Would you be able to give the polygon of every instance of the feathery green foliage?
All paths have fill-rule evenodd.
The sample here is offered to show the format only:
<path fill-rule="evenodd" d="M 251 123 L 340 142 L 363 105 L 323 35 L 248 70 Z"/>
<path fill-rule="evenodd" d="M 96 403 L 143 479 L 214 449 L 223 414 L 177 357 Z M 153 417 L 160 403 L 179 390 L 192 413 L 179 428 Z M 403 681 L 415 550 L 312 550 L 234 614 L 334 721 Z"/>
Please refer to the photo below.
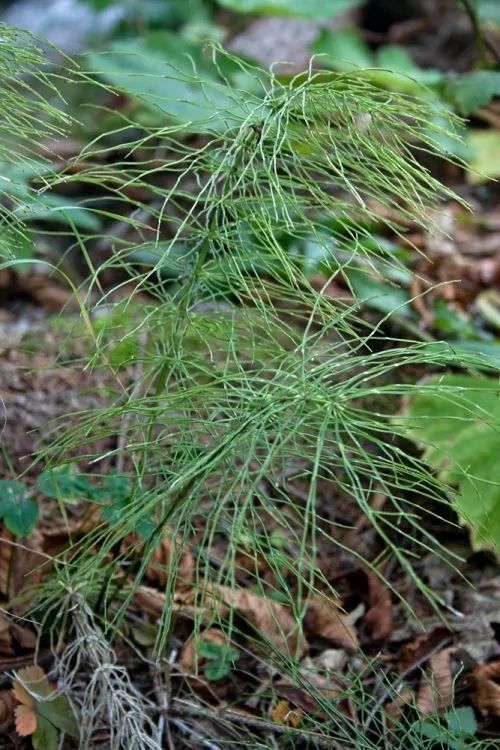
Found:
<path fill-rule="evenodd" d="M 0 257 L 21 259 L 31 257 L 33 253 L 31 237 L 24 221 L 28 206 L 37 201 L 36 191 L 29 187 L 25 179 L 25 174 L 38 178 L 43 186 L 51 170 L 48 144 L 54 139 L 63 136 L 72 120 L 57 105 L 63 102 L 58 85 L 62 77 L 49 70 L 50 63 L 41 42 L 27 32 L 0 23 Z"/>
<path fill-rule="evenodd" d="M 173 556 L 154 653 L 165 656 L 177 607 L 175 591 L 183 545 L 196 552 L 194 630 L 214 619 L 229 636 L 240 633 L 267 646 L 266 657 L 312 695 L 331 722 L 308 719 L 304 729 L 320 732 L 329 746 L 376 747 L 378 741 L 346 717 L 299 669 L 304 611 L 309 597 L 336 595 L 316 558 L 320 541 L 344 551 L 336 503 L 355 502 L 366 515 L 380 539 L 380 559 L 365 562 L 381 575 L 391 559 L 403 568 L 437 608 L 440 603 L 413 569 L 412 560 L 431 551 L 450 558 L 426 529 L 424 519 L 448 503 L 445 488 L 420 460 L 404 451 L 404 429 L 389 424 L 401 395 L 420 390 L 401 375 L 401 367 L 460 365 L 449 346 L 419 344 L 382 334 L 382 324 L 371 328 L 360 318 L 358 303 L 330 297 L 328 282 L 318 291 L 309 279 L 300 256 L 307 241 L 318 247 L 332 281 L 364 263 L 395 269 L 398 261 L 382 247 L 366 244 L 370 223 L 384 214 L 391 229 L 402 235 L 406 218 L 429 227 L 429 212 L 438 199 L 452 197 L 418 162 L 418 152 L 440 153 L 441 127 L 432 124 L 425 103 L 377 88 L 363 75 L 310 70 L 287 81 L 215 50 L 212 78 L 170 68 L 152 84 L 149 72 L 120 75 L 119 88 L 148 103 L 157 116 L 152 127 L 143 116 L 137 123 L 128 110 L 115 114 L 116 128 L 83 150 L 78 169 L 56 177 L 54 184 L 84 183 L 104 193 L 94 212 L 102 219 L 119 223 L 117 233 L 77 237 L 88 258 L 93 240 L 109 243 L 110 259 L 91 276 L 89 290 L 100 298 L 89 310 L 99 314 L 95 332 L 97 347 L 90 366 L 109 368 L 118 386 L 110 407 L 74 417 L 70 430 L 55 429 L 53 447 L 41 457 L 55 466 L 69 460 L 76 445 L 98 471 L 100 461 L 112 461 L 129 476 L 131 492 L 105 514 L 101 525 L 73 547 L 44 592 L 42 607 L 70 612 L 77 595 L 95 610 L 110 635 L 120 624 L 162 538 L 180 540 Z M 294 633 L 286 632 L 278 618 L 274 623 L 283 643 L 241 621 L 231 607 L 203 606 L 224 587 L 236 593 L 241 586 L 238 556 L 243 551 L 256 561 L 251 585 L 268 603 L 279 602 L 294 617 Z M 158 87 L 174 75 L 185 84 L 183 96 L 204 95 L 204 111 L 183 100 L 187 113 L 198 112 L 198 121 L 168 118 L 169 106 Z M 111 267 L 123 275 L 127 296 L 116 302 L 118 290 L 100 292 L 99 274 Z M 361 713 L 370 719 L 378 705 L 366 697 Z M 382 509 L 371 503 L 375 492 L 388 498 Z M 110 447 L 96 456 L 93 445 L 102 440 Z M 354 674 L 349 694 L 361 696 Z M 261 563 L 271 575 L 261 576 Z"/>

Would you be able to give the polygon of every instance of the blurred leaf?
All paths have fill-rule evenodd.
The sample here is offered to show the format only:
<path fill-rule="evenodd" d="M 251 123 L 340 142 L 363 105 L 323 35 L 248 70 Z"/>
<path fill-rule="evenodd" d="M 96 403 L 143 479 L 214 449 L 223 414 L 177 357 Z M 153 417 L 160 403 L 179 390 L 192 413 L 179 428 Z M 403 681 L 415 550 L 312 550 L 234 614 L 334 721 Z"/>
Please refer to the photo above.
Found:
<path fill-rule="evenodd" d="M 416 81 L 426 86 L 431 86 L 441 82 L 443 75 L 439 70 L 429 68 L 423 69 L 416 65 L 407 51 L 404 47 L 397 45 L 385 45 L 378 50 L 377 57 L 377 67 L 392 70 L 410 77 Z"/>
<path fill-rule="evenodd" d="M 100 226 L 100 221 L 96 214 L 90 211 L 66 198 L 55 193 L 46 192 L 39 195 L 33 195 L 26 205 L 18 209 L 16 215 L 26 221 L 31 220 L 41 221 L 46 220 L 75 226 L 76 228 L 85 230 L 94 231 L 98 230 Z"/>
<path fill-rule="evenodd" d="M 271 15 L 312 18 L 317 20 L 330 18 L 360 4 L 360 0 L 243 0 L 217 0 L 218 4 L 237 13 L 249 13 L 263 15 Z"/>
<path fill-rule="evenodd" d="M 33 241 L 29 232 L 21 223 L 16 225 L 11 223 L 0 226 L 0 258 L 6 259 L 23 260 L 29 260 L 33 258 L 35 251 Z"/>
<path fill-rule="evenodd" d="M 459 112 L 464 115 L 469 115 L 478 108 L 488 103 L 495 97 L 500 95 L 500 71 L 488 70 L 482 70 L 460 76 L 455 80 L 448 83 L 445 94 L 451 98 Z"/>
<path fill-rule="evenodd" d="M 498 330 L 500 330 L 500 292 L 495 289 L 487 289 L 480 293 L 475 300 L 475 304 L 480 313 L 489 326 Z"/>
<path fill-rule="evenodd" d="M 173 244 L 168 241 L 155 243 L 145 243 L 137 247 L 131 256 L 131 260 L 142 265 L 155 267 L 161 276 L 174 279 L 186 273 L 191 267 L 195 259 L 192 250 L 188 250 L 185 245 L 178 243 Z"/>
<path fill-rule="evenodd" d="M 27 487 L 21 482 L 10 480 L 2 480 L 0 483 L 0 515 L 9 531 L 16 536 L 28 536 L 33 529 L 38 519 L 39 513 L 37 504 L 29 497 Z"/>
<path fill-rule="evenodd" d="M 453 310 L 443 299 L 439 298 L 432 303 L 433 315 L 433 326 L 446 333 L 451 333 L 460 338 L 469 339 L 477 339 L 478 335 L 474 326 L 463 313 Z"/>
<path fill-rule="evenodd" d="M 472 533 L 472 545 L 474 549 L 490 548 L 498 553 L 500 546 L 500 405 L 498 381 L 492 378 L 478 378 L 467 375 L 447 374 L 428 381 L 434 388 L 422 391 L 411 398 L 403 425 L 409 437 L 423 447 L 425 460 L 438 472 L 441 479 L 447 483 L 457 485 L 459 490 L 454 499 L 455 508 L 463 524 L 470 526 Z"/>
<path fill-rule="evenodd" d="M 312 51 L 317 54 L 329 55 L 332 59 L 335 69 L 350 71 L 355 66 L 366 68 L 373 67 L 374 63 L 373 55 L 369 47 L 361 38 L 357 30 L 350 28 L 346 28 L 336 32 L 325 29 L 324 28 L 312 45 Z M 320 59 L 320 65 L 329 63 L 326 60 Z"/>
<path fill-rule="evenodd" d="M 486 341 L 480 340 L 478 341 L 450 341 L 449 343 L 453 350 L 459 354 L 462 352 L 466 353 L 471 352 L 477 353 L 484 361 L 484 365 L 498 370 L 500 367 L 500 340 L 496 340 Z"/>
<path fill-rule="evenodd" d="M 348 278 L 352 286 L 355 296 L 362 304 L 386 314 L 394 312 L 405 317 L 413 315 L 410 305 L 410 297 L 407 291 L 399 287 L 390 284 L 382 280 L 378 280 L 368 272 L 361 270 L 351 269 L 347 273 Z"/>
<path fill-rule="evenodd" d="M 102 518 L 106 520 L 110 524 L 119 526 L 130 519 L 131 515 L 131 510 L 135 509 L 130 498 L 117 498 L 112 500 L 111 504 L 102 507 L 101 514 Z M 150 519 L 143 516 L 145 515 L 139 515 L 139 519 L 133 529 L 143 539 L 149 539 L 156 529 L 156 524 Z"/>
<path fill-rule="evenodd" d="M 500 3 L 496 0 L 477 0 L 477 6 L 480 18 L 486 21 L 492 21 L 496 23 L 500 24 Z"/>
<path fill-rule="evenodd" d="M 88 499 L 93 499 L 94 489 L 93 485 L 83 476 L 76 473 L 76 468 L 74 464 L 65 464 L 60 466 L 44 470 L 37 479 L 37 487 L 38 491 L 50 497 L 70 503 L 75 502 L 83 498 Z"/>
<path fill-rule="evenodd" d="M 461 707 L 448 711 L 447 716 L 448 727 L 451 733 L 456 735 L 459 734 L 474 736 L 477 730 L 477 722 L 475 717 L 474 710 L 470 707 Z"/>
<path fill-rule="evenodd" d="M 103 78 L 112 86 L 134 97 L 156 115 L 160 123 L 165 124 L 165 118 L 195 132 L 218 131 L 225 130 L 248 113 L 258 99 L 250 93 L 228 88 L 226 84 L 218 81 L 203 69 L 201 78 L 188 56 L 184 57 L 179 68 L 179 48 L 167 42 L 165 37 L 165 49 L 161 52 L 149 49 L 144 42 L 129 40 L 113 44 L 109 52 L 99 54 L 91 53 L 85 56 L 92 74 Z M 170 64 L 170 52 L 173 48 L 174 64 Z"/>
<path fill-rule="evenodd" d="M 44 470 L 37 479 L 37 487 L 38 491 L 50 497 L 70 503 L 83 499 L 97 503 L 125 501 L 129 496 L 132 489 L 128 478 L 120 474 L 112 473 L 102 476 L 100 485 L 92 483 L 83 475 L 77 472 L 75 464 L 63 464 L 63 465 Z"/>
<path fill-rule="evenodd" d="M 207 680 L 212 681 L 217 681 L 227 676 L 230 672 L 233 663 L 238 660 L 240 655 L 238 651 L 229 645 L 206 640 L 202 640 L 198 645 L 198 654 L 209 662 L 204 667 L 204 675 Z"/>
<path fill-rule="evenodd" d="M 469 176 L 469 181 L 473 184 L 480 184 L 492 178 L 500 178 L 500 131 L 485 129 L 483 130 L 470 130 L 468 137 L 469 146 L 471 146 L 472 152 L 469 162 L 470 169 Z"/>
<path fill-rule="evenodd" d="M 56 727 L 47 720 L 41 716 L 37 716 L 37 720 L 36 729 L 31 738 L 34 750 L 57 750 L 59 746 L 59 733 Z"/>

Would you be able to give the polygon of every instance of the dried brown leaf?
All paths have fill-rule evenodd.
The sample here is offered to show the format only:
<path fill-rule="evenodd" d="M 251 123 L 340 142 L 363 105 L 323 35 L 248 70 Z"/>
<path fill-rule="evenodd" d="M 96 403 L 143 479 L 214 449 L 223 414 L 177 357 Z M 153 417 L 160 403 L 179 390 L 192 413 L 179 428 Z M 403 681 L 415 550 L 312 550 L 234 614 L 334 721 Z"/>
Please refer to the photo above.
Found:
<path fill-rule="evenodd" d="M 297 623 L 292 615 L 284 605 L 275 601 L 258 595 L 246 590 L 238 590 L 225 586 L 214 586 L 210 597 L 212 601 L 216 598 L 226 606 L 236 610 L 246 620 L 262 635 L 264 639 L 281 651 L 303 654 L 307 647 L 304 639 L 298 631 Z"/>
<path fill-rule="evenodd" d="M 289 702 L 285 700 L 279 700 L 271 712 L 271 718 L 274 723 L 287 726 L 291 726 L 295 728 L 299 727 L 302 721 L 303 714 L 301 710 L 292 708 Z"/>
<path fill-rule="evenodd" d="M 384 708 L 387 719 L 387 723 L 391 726 L 395 726 L 400 718 L 405 708 L 413 703 L 414 699 L 414 692 L 409 688 L 405 688 L 398 694 L 396 698 L 385 705 Z"/>
<path fill-rule="evenodd" d="M 174 562 L 177 562 L 177 572 L 176 587 L 186 587 L 192 585 L 194 578 L 194 559 L 189 549 L 182 545 L 180 538 L 174 539 L 165 537 L 153 552 L 150 563 L 146 572 L 147 578 L 161 587 L 166 585 L 169 576 Z"/>
<path fill-rule="evenodd" d="M 230 608 L 235 610 L 262 635 L 264 639 L 280 650 L 303 654 L 307 648 L 307 643 L 298 631 L 296 621 L 286 607 L 280 603 L 245 590 L 239 590 L 226 586 L 217 585 L 208 587 L 203 591 L 199 592 L 195 590 L 176 592 L 173 605 L 175 611 L 192 616 L 201 616 L 208 621 L 216 617 L 222 618 L 227 617 Z M 135 594 L 134 602 L 138 607 L 155 617 L 160 617 L 165 605 L 165 594 L 149 587 L 139 586 Z"/>
<path fill-rule="evenodd" d="M 0 690 L 0 732 L 5 732 L 12 723 L 14 719 L 14 713 L 16 705 L 16 700 L 11 690 Z"/>
<path fill-rule="evenodd" d="M 19 704 L 15 710 L 15 720 L 16 732 L 22 737 L 31 735 L 35 732 L 37 725 L 37 718 L 33 709 L 25 705 Z"/>
<path fill-rule="evenodd" d="M 45 572 L 45 567 L 41 567 L 46 563 L 46 558 L 43 554 L 41 533 L 35 529 L 27 540 L 17 539 L 7 530 L 3 528 L 0 538 L 0 591 L 8 598 L 15 598 L 26 589 L 40 582 Z M 12 607 L 12 611 L 18 614 L 23 612 L 27 605 L 22 603 L 17 603 Z"/>
<path fill-rule="evenodd" d="M 377 575 L 370 571 L 367 572 L 369 608 L 364 617 L 364 622 L 371 631 L 372 635 L 375 640 L 386 640 L 392 632 L 393 626 L 392 598 L 390 591 Z"/>
<path fill-rule="evenodd" d="M 436 653 L 429 658 L 429 672 L 423 679 L 419 687 L 416 705 L 421 713 L 427 715 L 437 714 L 452 704 L 453 694 L 453 680 L 451 664 L 451 656 L 456 649 L 453 647 L 448 647 Z"/>
<path fill-rule="evenodd" d="M 164 537 L 160 543 L 153 551 L 150 562 L 144 575 L 148 581 L 157 585 L 161 588 L 165 587 L 175 565 L 177 567 L 175 588 L 185 588 L 192 585 L 194 578 L 194 559 L 188 547 L 182 544 L 180 537 L 174 538 L 173 533 L 167 530 Z M 143 545 L 143 540 L 137 534 L 130 534 L 123 540 L 122 550 L 125 554 L 132 548 L 137 548 Z"/>
<path fill-rule="evenodd" d="M 472 673 L 475 689 L 474 698 L 474 702 L 477 707 L 486 713 L 496 717 L 500 717 L 500 659 L 486 664 L 479 664 L 473 669 Z"/>
<path fill-rule="evenodd" d="M 313 635 L 321 637 L 333 644 L 351 652 L 355 651 L 359 645 L 356 631 L 348 616 L 342 612 L 338 603 L 333 600 L 324 597 L 320 598 L 313 598 L 308 601 L 305 623 L 306 630 Z"/>

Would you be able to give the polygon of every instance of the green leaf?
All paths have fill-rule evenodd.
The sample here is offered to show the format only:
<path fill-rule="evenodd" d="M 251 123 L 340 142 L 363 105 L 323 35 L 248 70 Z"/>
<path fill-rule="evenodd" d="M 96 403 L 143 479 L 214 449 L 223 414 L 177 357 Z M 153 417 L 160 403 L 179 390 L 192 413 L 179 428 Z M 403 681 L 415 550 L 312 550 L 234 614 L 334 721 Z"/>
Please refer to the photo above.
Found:
<path fill-rule="evenodd" d="M 431 86 L 441 82 L 443 75 L 439 70 L 428 68 L 424 69 L 417 66 L 405 48 L 398 45 L 384 45 L 379 50 L 377 54 L 377 67 L 391 70 L 412 78 L 419 83 L 427 86 Z"/>
<path fill-rule="evenodd" d="M 181 243 L 171 243 L 167 241 L 155 243 L 145 243 L 137 247 L 131 256 L 131 260 L 143 265 L 155 267 L 161 276 L 167 278 L 177 278 L 185 273 L 191 268 L 194 262 L 195 258 L 194 254 Z"/>
<path fill-rule="evenodd" d="M 477 378 L 467 375 L 451 374 L 428 381 L 428 391 L 423 390 L 411 398 L 403 423 L 406 434 L 423 448 L 425 458 L 443 481 L 458 486 L 458 492 L 453 498 L 454 505 L 462 523 L 470 527 L 473 549 L 489 548 L 498 552 L 500 548 L 500 402 L 497 379 Z"/>
<path fill-rule="evenodd" d="M 27 203 L 27 205 L 18 210 L 17 215 L 24 220 L 50 221 L 68 225 L 73 225 L 77 228 L 85 230 L 94 231 L 98 230 L 101 225 L 99 218 L 91 211 L 86 209 L 67 198 L 57 194 L 47 192 L 35 197 Z"/>
<path fill-rule="evenodd" d="M 20 260 L 29 260 L 33 258 L 35 253 L 34 244 L 29 230 L 20 222 L 19 223 L 0 226 L 0 258 Z"/>
<path fill-rule="evenodd" d="M 366 271 L 353 269 L 346 272 L 353 289 L 355 297 L 362 303 L 367 306 L 378 311 L 388 314 L 393 312 L 406 317 L 412 316 L 412 310 L 410 306 L 410 298 L 408 292 L 403 289 L 376 278 Z"/>
<path fill-rule="evenodd" d="M 249 13 L 263 15 L 272 15 L 310 18 L 318 20 L 331 18 L 347 10 L 360 4 L 360 0 L 244 0 L 217 0 L 218 4 L 237 13 Z"/>
<path fill-rule="evenodd" d="M 131 515 L 130 511 L 132 507 L 131 499 L 127 497 L 114 500 L 111 504 L 103 507 L 101 511 L 102 518 L 112 525 L 120 526 L 126 521 L 130 520 Z M 149 539 L 156 529 L 156 524 L 150 518 L 144 517 L 144 515 L 138 514 L 138 519 L 133 529 L 138 534 L 144 539 Z"/>
<path fill-rule="evenodd" d="M 71 706 L 67 697 L 63 694 L 59 694 L 49 700 L 37 701 L 36 706 L 36 711 L 37 717 L 41 717 L 51 723 L 61 731 L 74 738 L 78 738 L 78 727 Z"/>
<path fill-rule="evenodd" d="M 77 473 L 75 464 L 70 463 L 44 470 L 37 479 L 37 487 L 38 491 L 50 497 L 70 503 L 83 499 L 98 503 L 126 500 L 130 494 L 131 486 L 128 478 L 123 475 L 112 472 L 101 477 L 101 482 L 100 486 L 89 481 L 85 475 Z"/>
<path fill-rule="evenodd" d="M 450 341 L 449 343 L 453 350 L 459 353 L 477 353 L 479 359 L 484 361 L 484 365 L 495 369 L 496 370 L 500 369 L 500 340 L 485 341 L 481 340 L 479 341 Z"/>
<path fill-rule="evenodd" d="M 230 673 L 232 664 L 239 659 L 240 654 L 236 649 L 229 645 L 221 644 L 206 640 L 202 640 L 198 645 L 197 649 L 200 656 L 210 662 L 204 666 L 204 674 L 207 680 L 212 681 L 216 681 L 225 677 Z"/>
<path fill-rule="evenodd" d="M 225 661 L 220 661 L 218 662 L 212 662 L 206 665 L 203 670 L 205 678 L 209 681 L 217 681 L 226 677 L 230 674 L 231 670 L 231 664 Z"/>
<path fill-rule="evenodd" d="M 363 68 L 373 67 L 374 61 L 373 55 L 369 47 L 361 38 L 356 29 L 347 28 L 335 32 L 324 29 L 313 43 L 312 50 L 315 54 L 328 55 L 332 60 L 322 59 L 318 62 L 322 65 L 331 65 L 337 70 L 344 71 L 351 71 L 354 65 Z"/>
<path fill-rule="evenodd" d="M 495 23 L 500 24 L 500 3 L 496 0 L 478 0 L 477 6 L 480 18 L 486 21 L 491 21 Z"/>
<path fill-rule="evenodd" d="M 455 735 L 463 735 L 474 736 L 477 731 L 477 722 L 475 717 L 474 710 L 470 707 L 461 707 L 448 711 L 446 718 L 447 719 L 449 731 Z"/>
<path fill-rule="evenodd" d="M 38 506 L 28 495 L 28 491 L 25 485 L 21 482 L 10 480 L 2 480 L 0 483 L 0 515 L 9 531 L 17 536 L 28 536 L 31 532 L 36 524 L 39 514 Z"/>
<path fill-rule="evenodd" d="M 76 468 L 74 464 L 63 464 L 63 465 L 47 469 L 42 472 L 37 479 L 37 489 L 42 493 L 49 497 L 71 503 L 79 500 L 83 498 L 94 500 L 95 488 L 84 476 L 76 473 Z"/>
<path fill-rule="evenodd" d="M 451 97 L 452 100 L 460 113 L 464 115 L 469 115 L 478 108 L 488 103 L 497 96 L 500 96 L 500 71 L 490 70 L 480 70 L 459 77 L 454 81 L 449 83 L 446 88 L 446 95 Z"/>
<path fill-rule="evenodd" d="M 248 92 L 229 91 L 228 87 L 203 69 L 201 78 L 187 56 L 180 68 L 169 62 L 169 55 L 166 50 L 162 53 L 150 49 L 141 41 L 126 41 L 113 44 L 109 52 L 98 54 L 90 53 L 86 58 L 93 74 L 102 78 L 118 89 L 134 97 L 152 112 L 163 126 L 166 117 L 175 124 L 183 125 L 187 129 L 195 132 L 222 131 L 248 114 L 251 108 L 259 99 Z M 174 59 L 179 62 L 178 50 Z"/>
<path fill-rule="evenodd" d="M 59 733 L 57 729 L 53 724 L 38 713 L 37 714 L 37 724 L 36 729 L 31 738 L 34 750 L 57 750 L 59 743 Z"/>

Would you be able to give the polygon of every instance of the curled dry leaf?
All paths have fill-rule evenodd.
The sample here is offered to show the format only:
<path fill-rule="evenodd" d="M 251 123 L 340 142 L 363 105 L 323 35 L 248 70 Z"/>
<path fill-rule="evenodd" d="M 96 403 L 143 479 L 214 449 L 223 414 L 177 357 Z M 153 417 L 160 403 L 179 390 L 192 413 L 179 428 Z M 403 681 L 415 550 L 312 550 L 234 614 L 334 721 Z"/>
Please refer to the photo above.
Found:
<path fill-rule="evenodd" d="M 370 571 L 367 572 L 368 590 L 368 609 L 364 617 L 364 622 L 371 631 L 372 635 L 375 640 L 385 640 L 391 634 L 393 627 L 392 599 L 390 590 L 384 584 L 378 576 Z"/>
<path fill-rule="evenodd" d="M 272 721 L 277 724 L 294 727 L 295 728 L 299 727 L 302 721 L 303 712 L 299 709 L 292 708 L 289 702 L 285 700 L 279 700 L 271 712 Z"/>
<path fill-rule="evenodd" d="M 0 613 L 0 656 L 10 656 L 15 654 L 18 648 L 32 650 L 36 645 L 36 636 L 34 632 L 26 627 L 21 626 L 10 620 L 4 615 Z"/>
<path fill-rule="evenodd" d="M 174 566 L 178 569 L 175 584 L 175 588 L 186 588 L 193 584 L 194 576 L 194 560 L 190 551 L 179 537 L 174 538 L 173 533 L 167 530 L 163 539 L 153 552 L 148 566 L 145 575 L 149 582 L 156 584 L 161 588 L 165 587 Z M 122 548 L 125 553 L 131 548 L 136 548 L 143 545 L 143 541 L 138 535 L 130 534 L 123 541 Z"/>
<path fill-rule="evenodd" d="M 309 599 L 305 620 L 305 627 L 308 632 L 312 634 L 323 638 L 333 644 L 341 647 L 350 652 L 355 651 L 359 646 L 357 635 L 354 627 L 348 615 L 344 614 L 340 608 L 339 604 L 332 600 L 325 597 L 319 598 Z"/>
<path fill-rule="evenodd" d="M 437 714 L 452 704 L 453 694 L 453 681 L 451 663 L 451 656 L 456 649 L 453 647 L 448 647 L 436 653 L 429 658 L 429 672 L 423 679 L 419 687 L 416 705 L 420 712 L 425 715 Z"/>
<path fill-rule="evenodd" d="M 413 704 L 414 700 L 414 692 L 409 688 L 404 688 L 397 696 L 396 698 L 385 705 L 384 708 L 387 724 L 390 726 L 398 725 L 397 724 L 403 712 L 406 707 Z"/>
<path fill-rule="evenodd" d="M 304 639 L 300 633 L 295 620 L 287 608 L 279 602 L 263 597 L 246 590 L 238 590 L 225 586 L 214 586 L 210 598 L 214 597 L 220 600 L 226 607 L 234 609 L 262 635 L 264 639 L 281 651 L 303 654 L 307 646 Z"/>
<path fill-rule="evenodd" d="M 0 732 L 5 732 L 13 722 L 16 703 L 15 698 L 11 690 L 0 690 Z"/>
<path fill-rule="evenodd" d="M 477 665 L 473 670 L 472 675 L 475 687 L 474 700 L 475 705 L 481 710 L 493 716 L 500 717 L 500 659 L 489 663 Z"/>
<path fill-rule="evenodd" d="M 78 731 L 75 717 L 68 699 L 64 694 L 57 692 L 55 684 L 50 683 L 42 667 L 33 666 L 16 671 L 12 692 L 19 704 L 16 709 L 16 730 L 22 737 L 35 732 L 39 734 L 48 723 L 71 737 L 78 737 Z"/>
<path fill-rule="evenodd" d="M 189 549 L 183 544 L 179 538 L 175 539 L 166 536 L 156 548 L 153 553 L 146 575 L 153 582 L 164 588 L 166 584 L 173 564 L 177 564 L 177 574 L 176 587 L 186 587 L 192 585 L 194 578 L 194 559 Z"/>
<path fill-rule="evenodd" d="M 227 586 L 216 585 L 207 587 L 202 591 L 190 590 L 175 593 L 173 605 L 174 610 L 192 617 L 201 616 L 206 621 L 227 617 L 230 609 L 234 610 L 260 633 L 263 639 L 281 651 L 302 655 L 307 648 L 307 643 L 300 633 L 296 621 L 286 607 L 280 603 L 249 591 L 233 589 Z M 165 595 L 157 590 L 143 586 L 139 586 L 134 597 L 134 604 L 155 617 L 160 617 L 165 605 Z"/>
<path fill-rule="evenodd" d="M 28 539 L 15 539 L 7 529 L 3 528 L 0 535 L 0 592 L 8 598 L 16 597 L 27 588 L 40 582 L 46 570 L 46 558 L 42 553 L 42 536 L 38 530 L 34 530 Z M 12 611 L 18 614 L 23 612 L 26 608 L 26 604 L 18 603 L 12 607 Z"/>
<path fill-rule="evenodd" d="M 19 736 L 24 737 L 31 735 L 36 731 L 37 723 L 37 718 L 33 708 L 19 703 L 15 710 L 15 723 L 16 731 Z"/>

